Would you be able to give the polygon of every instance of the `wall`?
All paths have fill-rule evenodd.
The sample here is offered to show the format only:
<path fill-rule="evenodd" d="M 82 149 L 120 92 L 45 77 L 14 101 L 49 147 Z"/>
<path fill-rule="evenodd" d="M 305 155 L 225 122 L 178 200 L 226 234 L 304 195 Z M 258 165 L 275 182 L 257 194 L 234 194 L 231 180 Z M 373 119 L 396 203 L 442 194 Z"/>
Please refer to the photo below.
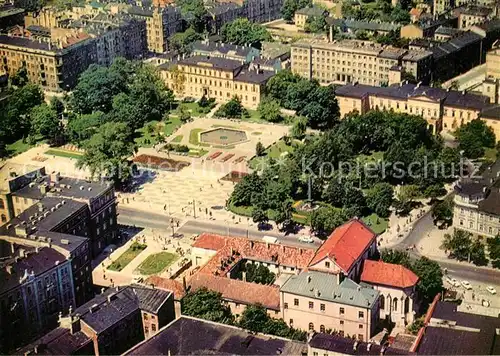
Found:
<path fill-rule="evenodd" d="M 380 319 L 385 319 L 386 317 L 396 324 L 396 327 L 404 327 L 414 321 L 414 316 L 413 311 L 417 311 L 414 307 L 415 301 L 411 296 L 415 296 L 415 292 L 414 288 L 398 289 L 400 288 L 392 288 L 385 286 L 377 285 L 373 285 L 374 289 L 379 291 L 381 293 L 379 298 L 380 312 Z"/>

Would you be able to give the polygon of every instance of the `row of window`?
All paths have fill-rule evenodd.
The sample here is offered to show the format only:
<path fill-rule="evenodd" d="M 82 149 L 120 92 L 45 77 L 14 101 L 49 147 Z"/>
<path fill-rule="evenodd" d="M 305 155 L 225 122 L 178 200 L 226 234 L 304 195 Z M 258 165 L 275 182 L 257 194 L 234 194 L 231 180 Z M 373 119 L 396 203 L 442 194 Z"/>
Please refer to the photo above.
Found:
<path fill-rule="evenodd" d="M 298 298 L 294 298 L 294 304 L 295 308 L 300 306 L 300 302 Z M 324 312 L 325 310 L 326 312 L 326 306 L 324 303 L 320 303 L 320 311 Z M 358 311 L 358 318 L 360 319 L 364 319 L 364 311 Z M 310 309 L 314 309 L 314 302 L 309 300 L 308 304 L 308 308 Z M 339 307 L 339 314 L 344 316 L 345 312 L 345 308 L 343 307 Z M 286 301 L 284 304 L 284 309 L 288 309 L 288 304 Z"/>

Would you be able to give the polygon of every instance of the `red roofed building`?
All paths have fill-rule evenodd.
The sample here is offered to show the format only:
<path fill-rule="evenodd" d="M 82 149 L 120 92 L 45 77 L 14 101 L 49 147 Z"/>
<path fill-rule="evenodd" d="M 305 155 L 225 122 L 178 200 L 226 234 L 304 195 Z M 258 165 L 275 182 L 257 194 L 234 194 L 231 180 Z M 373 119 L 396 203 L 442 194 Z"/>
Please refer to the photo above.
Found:
<path fill-rule="evenodd" d="M 322 244 L 309 264 L 309 269 L 319 270 L 325 272 L 339 274 L 343 274 L 348 277 L 355 280 L 359 277 L 363 261 L 374 254 L 376 250 L 376 234 L 360 220 L 353 219 L 334 230 L 327 240 Z"/>
<path fill-rule="evenodd" d="M 400 265 L 387 263 L 380 261 L 365 260 L 360 280 L 371 285 L 380 292 L 380 318 L 385 318 L 389 319 L 397 325 L 403 327 L 413 322 L 416 309 L 416 286 L 419 280 L 418 276 L 408 269 Z"/>
<path fill-rule="evenodd" d="M 175 317 L 178 318 L 181 316 L 181 299 L 185 296 L 186 292 L 183 284 L 179 281 L 158 276 L 154 275 L 147 278 L 143 283 L 152 287 L 172 292 L 174 297 L 174 301 Z"/>

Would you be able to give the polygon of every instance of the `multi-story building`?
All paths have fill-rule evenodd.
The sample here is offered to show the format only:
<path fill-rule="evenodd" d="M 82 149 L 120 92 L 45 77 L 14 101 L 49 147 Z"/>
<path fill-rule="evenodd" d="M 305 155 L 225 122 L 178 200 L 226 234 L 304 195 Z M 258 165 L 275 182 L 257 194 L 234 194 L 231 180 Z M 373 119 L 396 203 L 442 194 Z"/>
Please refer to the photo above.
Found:
<path fill-rule="evenodd" d="M 451 9 L 453 2 L 453 0 L 433 0 L 433 12 L 434 16 L 437 16 L 441 14 L 446 12 Z"/>
<path fill-rule="evenodd" d="M 402 25 L 398 24 L 384 22 L 366 21 L 351 20 L 339 18 L 328 17 L 326 20 L 329 28 L 329 38 L 330 42 L 334 42 L 334 35 L 337 33 L 344 33 L 350 35 L 355 35 L 356 31 L 365 31 L 369 35 L 384 35 L 388 34 L 393 31 L 399 31 Z"/>
<path fill-rule="evenodd" d="M 196 98 L 206 97 L 213 98 L 222 103 L 229 101 L 232 97 L 237 96 L 245 107 L 253 108 L 257 108 L 264 93 L 266 82 L 276 73 L 273 71 L 263 70 L 253 63 L 247 64 L 242 61 L 223 58 L 196 55 L 191 57 L 186 58 L 159 66 L 160 72 L 168 87 L 174 91 L 175 95 L 181 97 L 188 96 Z"/>
<path fill-rule="evenodd" d="M 495 48 L 487 53 L 486 56 L 486 76 L 487 78 L 496 79 L 500 79 L 500 48 Z"/>
<path fill-rule="evenodd" d="M 216 4 L 208 8 L 207 11 L 210 17 L 208 26 L 211 33 L 219 33 L 223 25 L 227 23 L 231 22 L 242 16 L 243 8 L 239 4 L 229 2 L 225 3 Z"/>
<path fill-rule="evenodd" d="M 297 28 L 304 30 L 306 26 L 308 19 L 312 19 L 316 17 L 325 17 L 329 14 L 325 9 L 315 6 L 311 6 L 313 7 L 308 7 L 297 10 L 294 15 L 294 23 Z"/>
<path fill-rule="evenodd" d="M 24 10 L 20 8 L 17 8 L 13 6 L 9 6 L 0 6 L 0 30 L 3 31 L 7 30 L 10 27 L 17 25 L 21 25 L 23 22 L 23 18 Z"/>
<path fill-rule="evenodd" d="M 364 84 L 379 86 L 387 84 L 392 84 L 401 80 L 402 71 L 410 73 L 419 81 L 429 82 L 431 76 L 432 54 L 424 50 L 408 50 L 385 46 L 370 41 L 346 40 L 330 43 L 319 41 L 303 40 L 292 44 L 291 53 L 292 72 L 300 75 L 308 79 L 316 79 L 322 84 L 343 84 L 357 82 Z"/>
<path fill-rule="evenodd" d="M 491 13 L 492 13 L 492 9 L 487 7 L 475 6 L 468 5 L 470 6 L 461 7 L 454 10 L 454 11 L 458 17 L 458 28 L 461 29 L 466 30 L 474 25 L 482 23 L 487 20 Z"/>
<path fill-rule="evenodd" d="M 444 42 L 449 40 L 461 34 L 463 31 L 459 29 L 451 27 L 440 26 L 434 33 L 434 38 L 436 41 L 440 41 Z"/>
<path fill-rule="evenodd" d="M 445 26 L 456 27 L 457 23 L 457 17 L 451 16 L 446 16 L 436 19 L 425 19 L 418 22 L 412 23 L 404 26 L 400 28 L 400 34 L 401 38 L 406 38 L 411 39 L 433 37 L 438 28 Z"/>
<path fill-rule="evenodd" d="M 162 53 L 168 50 L 168 38 L 182 29 L 182 22 L 180 10 L 174 6 L 168 6 L 160 8 L 147 8 L 136 6 L 132 6 L 128 9 L 128 13 L 135 17 L 146 21 L 147 33 L 147 42 L 149 51 L 157 53 Z"/>
<path fill-rule="evenodd" d="M 218 42 L 211 42 L 208 40 L 198 41 L 194 42 L 191 46 L 192 50 L 191 51 L 192 54 L 201 56 L 222 58 L 229 59 L 246 63 L 249 63 L 260 55 L 260 50 L 250 46 L 241 46 Z"/>
<path fill-rule="evenodd" d="M 0 264 L 0 275 L 2 279 L 0 286 L 0 352 L 5 353 L 17 346 L 22 342 L 30 339 L 38 333 L 56 325 L 59 311 L 67 311 L 76 304 L 73 284 L 74 278 L 70 258 L 57 250 L 48 246 L 36 247 L 24 245 L 0 239 L 0 244 L 3 252 L 7 252 L 7 256 L 3 255 Z"/>
<path fill-rule="evenodd" d="M 242 7 L 242 12 L 241 16 L 249 19 L 249 21 L 259 23 L 265 22 L 269 22 L 277 19 L 281 17 L 281 9 L 283 5 L 283 0 L 218 0 L 217 3 L 233 3 L 237 4 Z"/>
<path fill-rule="evenodd" d="M 488 103 L 488 97 L 479 95 L 412 84 L 402 84 L 383 88 L 379 87 L 362 85 L 347 85 L 336 89 L 336 93 L 342 117 L 353 111 L 363 114 L 371 110 L 393 110 L 397 112 L 420 115 L 427 120 L 429 127 L 433 132 L 446 131 L 452 131 L 464 124 L 480 117 L 483 110 L 494 106 Z"/>
<path fill-rule="evenodd" d="M 456 183 L 455 188 L 453 226 L 457 229 L 464 230 L 480 236 L 493 237 L 497 236 L 500 232 L 500 160 L 497 160 L 493 165 L 483 165 L 473 176 L 477 178 L 462 178 Z"/>
<path fill-rule="evenodd" d="M 23 37 L 13 37 L 5 35 L 0 35 L 0 64 L 5 72 L 13 76 L 20 68 L 26 67 L 29 80 L 40 85 L 45 89 L 51 91 L 57 91 L 68 90 L 76 84 L 79 75 L 91 64 L 96 62 L 97 52 L 95 41 L 86 34 L 82 33 L 78 33 L 73 36 L 60 39 L 57 42 L 37 40 Z"/>
<path fill-rule="evenodd" d="M 98 295 L 87 303 L 76 309 L 59 317 L 59 327 L 55 329 L 33 343 L 16 352 L 18 354 L 34 353 L 41 354 L 81 354 L 104 355 L 121 353 L 141 341 L 153 337 L 163 327 L 175 319 L 172 293 L 157 289 L 135 285 L 122 288 L 111 288 Z M 60 345 L 62 341 L 66 345 Z"/>

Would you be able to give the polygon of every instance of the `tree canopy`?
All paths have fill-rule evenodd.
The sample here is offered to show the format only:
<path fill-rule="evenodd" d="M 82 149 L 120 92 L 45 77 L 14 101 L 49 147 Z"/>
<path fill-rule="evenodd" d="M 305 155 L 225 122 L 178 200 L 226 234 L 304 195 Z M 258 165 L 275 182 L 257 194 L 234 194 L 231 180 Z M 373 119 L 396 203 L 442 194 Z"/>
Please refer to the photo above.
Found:
<path fill-rule="evenodd" d="M 285 0 L 282 7 L 281 12 L 282 15 L 284 20 L 289 22 L 293 21 L 294 17 L 296 11 L 300 9 L 312 6 L 312 0 Z"/>
<path fill-rule="evenodd" d="M 238 18 L 232 22 L 224 24 L 221 30 L 221 36 L 224 42 L 234 44 L 234 45 L 251 46 L 260 49 L 262 41 L 271 41 L 272 37 L 265 27 L 259 24 L 250 22 L 247 18 Z"/>
<path fill-rule="evenodd" d="M 183 314 L 208 320 L 221 323 L 230 324 L 230 325 L 234 323 L 234 318 L 229 307 L 223 304 L 221 294 L 214 291 L 207 290 L 205 287 L 189 293 L 182 299 L 181 309 Z"/>
<path fill-rule="evenodd" d="M 483 156 L 485 151 L 484 148 L 491 148 L 495 147 L 495 135 L 492 129 L 481 119 L 475 119 L 464 125 L 459 128 L 456 133 L 456 136 L 459 143 L 459 149 L 463 151 L 465 156 L 472 159 L 478 158 Z"/>

